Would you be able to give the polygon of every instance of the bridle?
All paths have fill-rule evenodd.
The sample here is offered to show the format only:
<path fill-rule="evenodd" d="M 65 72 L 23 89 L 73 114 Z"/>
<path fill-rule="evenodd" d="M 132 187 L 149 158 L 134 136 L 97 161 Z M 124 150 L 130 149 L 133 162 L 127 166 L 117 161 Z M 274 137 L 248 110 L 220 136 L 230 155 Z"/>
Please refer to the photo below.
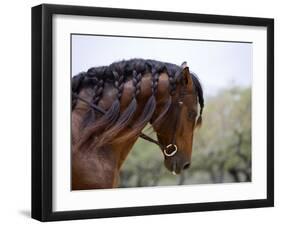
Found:
<path fill-rule="evenodd" d="M 176 144 L 176 133 L 174 133 L 174 136 L 173 136 L 171 141 L 170 144 L 169 144 L 165 146 L 163 145 L 158 141 L 152 138 L 141 132 L 140 135 L 141 138 L 157 145 L 160 147 L 166 157 L 171 157 L 175 155 L 177 153 L 178 149 L 177 145 Z M 94 110 L 104 115 L 107 112 L 101 108 L 97 105 L 92 103 L 81 97 L 77 94 L 73 92 L 72 93 L 72 97 L 76 98 L 85 103 Z M 174 125 L 173 131 L 177 131 L 178 124 L 180 123 L 179 118 L 179 117 L 176 118 L 176 122 Z M 180 106 L 183 104 L 182 100 L 180 100 L 177 102 Z M 178 113 L 180 108 L 176 108 Z"/>

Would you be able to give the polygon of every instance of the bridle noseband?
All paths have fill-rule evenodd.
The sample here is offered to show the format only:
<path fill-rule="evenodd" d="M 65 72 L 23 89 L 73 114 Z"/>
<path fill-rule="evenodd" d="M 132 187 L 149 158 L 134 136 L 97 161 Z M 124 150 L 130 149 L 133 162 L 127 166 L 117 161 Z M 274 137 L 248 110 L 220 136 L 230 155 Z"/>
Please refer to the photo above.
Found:
<path fill-rule="evenodd" d="M 170 157 L 174 156 L 177 152 L 178 149 L 176 144 L 170 144 L 168 145 L 164 148 L 163 152 L 165 156 Z M 170 148 L 171 148 L 172 146 L 173 150 L 170 154 L 167 150 Z"/>

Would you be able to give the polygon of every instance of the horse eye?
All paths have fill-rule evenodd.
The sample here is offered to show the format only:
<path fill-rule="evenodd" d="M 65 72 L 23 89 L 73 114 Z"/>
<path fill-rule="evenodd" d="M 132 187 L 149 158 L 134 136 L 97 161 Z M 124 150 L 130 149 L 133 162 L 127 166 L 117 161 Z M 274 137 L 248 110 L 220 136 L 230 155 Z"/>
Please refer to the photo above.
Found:
<path fill-rule="evenodd" d="M 190 120 L 194 120 L 196 118 L 197 114 L 195 111 L 189 111 L 188 114 L 188 119 Z"/>

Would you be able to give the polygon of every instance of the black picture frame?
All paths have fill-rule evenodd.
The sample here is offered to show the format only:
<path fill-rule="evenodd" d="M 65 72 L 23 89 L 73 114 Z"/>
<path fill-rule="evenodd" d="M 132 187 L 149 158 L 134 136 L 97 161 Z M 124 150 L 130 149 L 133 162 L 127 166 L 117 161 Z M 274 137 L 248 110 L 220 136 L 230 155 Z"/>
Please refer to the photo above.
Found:
<path fill-rule="evenodd" d="M 159 214 L 201 211 L 266 207 L 274 206 L 274 19 L 260 18 L 197 14 L 124 9 L 58 5 L 43 4 L 32 8 L 32 218 L 42 221 L 71 220 L 76 219 L 115 217 L 140 215 Z M 56 212 L 52 211 L 52 132 L 52 81 L 52 18 L 54 14 L 123 18 L 188 22 L 235 25 L 260 26 L 267 28 L 267 140 L 267 198 L 265 199 L 218 202 L 187 204 L 172 204 L 168 205 L 102 209 L 86 210 L 79 210 Z"/>

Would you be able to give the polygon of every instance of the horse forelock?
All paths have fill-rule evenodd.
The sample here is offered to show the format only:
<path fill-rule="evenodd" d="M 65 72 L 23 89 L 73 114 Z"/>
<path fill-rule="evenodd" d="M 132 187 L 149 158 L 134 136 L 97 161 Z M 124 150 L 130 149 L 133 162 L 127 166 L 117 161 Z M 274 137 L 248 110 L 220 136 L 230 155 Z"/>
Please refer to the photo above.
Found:
<path fill-rule="evenodd" d="M 160 73 L 165 73 L 168 75 L 170 95 L 174 95 L 176 90 L 177 80 L 176 76 L 181 69 L 181 67 L 174 64 L 152 60 L 136 59 L 132 59 L 130 60 L 124 60 L 110 64 L 109 66 L 95 67 L 91 68 L 86 72 L 81 73 L 73 77 L 72 82 L 72 92 L 79 94 L 81 89 L 91 87 L 94 92 L 91 102 L 93 104 L 98 104 L 102 98 L 104 90 L 104 85 L 108 83 L 112 84 L 117 90 L 117 95 L 116 99 L 105 115 L 101 117 L 94 122 L 89 124 L 85 123 L 81 138 L 79 144 L 80 146 L 87 142 L 94 137 L 99 136 L 92 144 L 96 146 L 100 146 L 112 142 L 122 130 L 127 129 L 130 123 L 130 128 L 127 133 L 120 137 L 118 137 L 118 142 L 126 141 L 131 138 L 137 138 L 144 127 L 151 119 L 156 107 L 156 96 Z M 137 97 L 140 92 L 140 85 L 143 75 L 148 73 L 151 73 L 151 96 L 144 105 L 141 115 L 133 123 L 132 120 L 138 104 Z M 125 82 L 130 80 L 133 81 L 134 92 L 133 92 L 131 101 L 125 110 L 120 113 L 120 98 L 123 91 Z M 203 91 L 199 80 L 195 74 L 191 73 L 194 86 L 197 94 L 200 106 L 200 117 L 201 117 L 204 105 Z M 157 119 L 154 120 L 155 124 L 160 122 L 163 118 L 170 107 L 171 103 L 171 99 L 169 99 L 162 112 Z M 88 122 L 92 122 L 91 113 L 86 116 Z M 73 97 L 72 102 L 73 110 L 77 100 Z"/>

